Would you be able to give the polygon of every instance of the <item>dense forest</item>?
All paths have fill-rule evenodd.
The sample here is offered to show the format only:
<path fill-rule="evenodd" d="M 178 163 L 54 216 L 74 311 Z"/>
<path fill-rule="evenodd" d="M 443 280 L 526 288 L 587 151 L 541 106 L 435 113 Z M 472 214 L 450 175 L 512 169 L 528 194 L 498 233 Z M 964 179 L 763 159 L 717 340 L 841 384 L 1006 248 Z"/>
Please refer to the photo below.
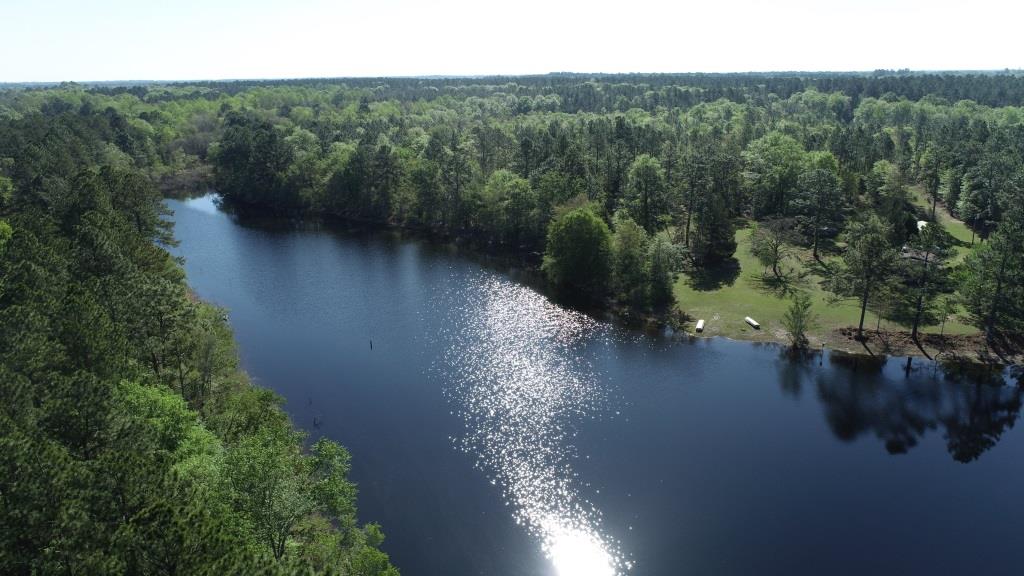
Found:
<path fill-rule="evenodd" d="M 989 336 L 1020 332 L 1023 313 L 1020 210 L 1024 171 L 1024 77 L 1010 73 L 940 75 L 879 71 L 872 74 L 820 74 L 552 75 L 528 77 L 310 80 L 84 87 L 76 85 L 6 90 L 0 98 L 0 117 L 44 139 L 54 123 L 103 124 L 98 163 L 142 171 L 168 192 L 214 187 L 230 202 L 293 214 L 317 214 L 417 228 L 470 241 L 489 250 L 514 252 L 540 260 L 553 286 L 573 298 L 602 302 L 609 297 L 633 307 L 661 309 L 672 303 L 674 274 L 682 270 L 695 278 L 729 266 L 736 249 L 735 230 L 754 225 L 753 252 L 776 276 L 789 247 L 808 248 L 823 267 L 828 290 L 913 330 L 939 322 L 940 309 L 954 307 Z M 920 235 L 916 222 L 935 219 L 936 208 L 944 208 L 972 230 L 967 258 L 954 258 L 958 242 L 936 227 Z M 46 172 L 14 161 L 16 150 L 0 149 L 5 177 L 27 183 L 46 176 Z M 930 210 L 913 203 L 911 191 L 926 197 Z M 2 147 L 30 146 L 15 136 Z"/>
<path fill-rule="evenodd" d="M 710 277 L 734 264 L 737 229 L 752 230 L 752 250 L 772 276 L 783 277 L 783 262 L 792 249 L 808 250 L 821 269 L 822 283 L 834 297 L 859 303 L 861 333 L 868 309 L 918 334 L 919 327 L 938 325 L 953 309 L 993 340 L 1020 332 L 1024 318 L 1021 199 L 1024 182 L 1024 77 L 1013 74 L 922 74 L 880 71 L 870 74 L 724 74 L 587 76 L 570 74 L 509 78 L 369 79 L 204 83 L 190 85 L 76 86 L 7 90 L 0 99 L 0 117 L 39 138 L 55 138 L 53 123 L 89 126 L 103 143 L 98 163 L 144 172 L 167 192 L 214 187 L 231 203 L 293 214 L 324 215 L 414 228 L 467 240 L 487 250 L 517 253 L 540 262 L 553 286 L 573 298 L 659 310 L 671 305 L 676 273 Z M 0 150 L 6 177 L 23 183 L 46 179 L 47 172 L 12 160 L 26 137 L 13 137 Z M 961 220 L 970 228 L 970 241 L 950 237 L 938 226 L 921 228 L 917 222 L 935 220 L 937 209 Z"/>
<path fill-rule="evenodd" d="M 347 478 L 351 458 L 344 448 L 324 438 L 308 445 L 303 434 L 293 428 L 276 395 L 251 385 L 240 368 L 226 313 L 191 297 L 181 266 L 163 249 L 174 241 L 152 175 L 160 164 L 158 155 L 146 157 L 157 141 L 112 107 L 88 108 L 92 98 L 74 90 L 43 93 L 39 110 L 15 112 L 5 107 L 0 123 L 0 419 L 0 574 L 320 574 L 395 575 L 386 555 L 377 549 L 384 536 L 377 524 L 358 525 L 355 506 L 356 488 Z M 57 112 L 50 106 L 74 93 L 85 98 L 73 111 Z"/>
<path fill-rule="evenodd" d="M 377 525 L 358 525 L 347 451 L 324 439 L 309 445 L 281 411 L 279 398 L 246 382 L 224 313 L 191 297 L 180 265 L 163 249 L 175 240 L 161 207 L 161 195 L 215 190 L 237 207 L 406 227 L 534 261 L 557 291 L 578 300 L 657 311 L 686 307 L 673 290 L 679 276 L 711 278 L 735 265 L 738 231 L 745 230 L 767 280 L 785 277 L 787 255 L 799 249 L 814 259 L 828 293 L 858 304 L 862 334 L 868 309 L 916 334 L 956 311 L 994 344 L 1011 342 L 1024 331 L 1024 77 L 1013 74 L 921 74 L 881 71 L 872 74 L 594 75 L 557 74 L 531 77 L 360 79 L 175 84 L 24 87 L 0 90 L 0 386 L 3 396 L 0 502 L 0 571 L 7 573 L 291 573 L 392 574 Z M 954 238 L 935 222 L 937 213 L 949 214 L 969 227 L 971 239 Z M 808 304 L 794 297 L 793 320 Z"/>

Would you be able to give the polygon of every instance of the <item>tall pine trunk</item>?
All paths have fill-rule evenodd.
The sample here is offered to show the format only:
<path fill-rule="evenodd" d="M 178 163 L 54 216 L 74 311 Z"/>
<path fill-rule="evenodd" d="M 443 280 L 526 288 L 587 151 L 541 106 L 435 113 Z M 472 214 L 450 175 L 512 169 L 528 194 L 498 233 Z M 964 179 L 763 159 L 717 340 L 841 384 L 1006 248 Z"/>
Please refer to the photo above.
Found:
<path fill-rule="evenodd" d="M 866 279 L 864 281 L 864 286 L 861 297 L 861 311 L 858 332 L 858 338 L 863 341 L 863 328 L 868 300 L 869 294 L 869 285 Z"/>
<path fill-rule="evenodd" d="M 928 266 L 929 266 L 930 252 L 926 252 L 923 275 L 915 310 L 915 316 L 912 328 L 912 338 L 916 343 L 918 336 L 918 332 L 921 319 L 923 312 L 923 306 L 925 293 L 924 292 L 928 284 L 929 273 Z"/>
<path fill-rule="evenodd" d="M 1001 298 L 1001 292 L 1003 288 L 1003 284 L 1006 264 L 1009 257 L 1009 253 L 1005 253 L 1000 262 L 1000 266 L 997 278 L 996 288 L 993 293 L 991 306 L 985 322 L 985 332 L 987 340 L 991 340 L 995 327 L 995 320 L 998 303 Z"/>

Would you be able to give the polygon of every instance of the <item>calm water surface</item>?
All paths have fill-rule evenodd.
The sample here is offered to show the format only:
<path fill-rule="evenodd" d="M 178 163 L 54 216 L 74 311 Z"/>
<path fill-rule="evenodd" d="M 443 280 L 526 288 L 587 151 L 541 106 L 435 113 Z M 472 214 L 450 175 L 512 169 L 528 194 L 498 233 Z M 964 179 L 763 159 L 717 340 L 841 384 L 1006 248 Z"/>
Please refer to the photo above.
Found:
<path fill-rule="evenodd" d="M 509 277 L 449 249 L 387 235 L 250 224 L 218 211 L 212 197 L 170 202 L 190 283 L 201 297 L 229 309 L 245 367 L 258 383 L 280 392 L 295 422 L 315 436 L 326 435 L 351 449 L 362 520 L 383 523 L 387 537 L 384 547 L 405 575 L 933 574 L 1021 574 L 1024 569 L 1024 440 L 1016 425 L 1023 395 L 1008 371 L 990 385 L 948 375 L 931 364 L 894 359 L 875 364 L 838 355 L 801 362 L 787 361 L 777 348 L 715 339 L 684 343 L 639 335 L 563 308 Z"/>

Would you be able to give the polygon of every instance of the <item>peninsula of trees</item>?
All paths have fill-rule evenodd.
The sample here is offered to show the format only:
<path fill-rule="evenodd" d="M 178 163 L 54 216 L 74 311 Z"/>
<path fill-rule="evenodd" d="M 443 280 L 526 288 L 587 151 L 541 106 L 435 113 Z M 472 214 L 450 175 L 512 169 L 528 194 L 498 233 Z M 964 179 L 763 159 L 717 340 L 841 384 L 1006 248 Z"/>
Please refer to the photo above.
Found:
<path fill-rule="evenodd" d="M 379 545 L 384 536 L 377 524 L 358 525 L 355 505 L 356 487 L 347 479 L 351 458 L 344 448 L 324 438 L 304 449 L 304 434 L 294 429 L 273 392 L 252 386 L 239 368 L 233 337 L 224 312 L 191 297 L 180 265 L 163 248 L 174 241 L 152 176 L 162 166 L 153 135 L 139 131 L 138 118 L 104 105 L 105 96 L 64 89 L 55 91 L 0 93 L 0 244 L 0 574 L 329 574 L 397 576 Z M 69 99 L 83 98 L 72 110 L 65 107 Z"/>

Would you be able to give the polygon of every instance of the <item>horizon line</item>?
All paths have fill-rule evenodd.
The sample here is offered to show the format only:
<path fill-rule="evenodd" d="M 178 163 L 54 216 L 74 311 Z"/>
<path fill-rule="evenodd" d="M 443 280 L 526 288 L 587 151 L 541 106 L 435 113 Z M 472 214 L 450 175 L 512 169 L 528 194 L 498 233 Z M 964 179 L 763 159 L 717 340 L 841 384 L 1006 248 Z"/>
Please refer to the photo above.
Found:
<path fill-rule="evenodd" d="M 126 79 L 58 80 L 0 81 L 0 86 L 58 86 L 62 84 L 127 84 L 148 85 L 204 83 L 315 81 L 394 79 L 407 80 L 411 79 L 432 80 L 459 79 L 514 78 L 553 76 L 681 76 L 748 75 L 755 76 L 816 75 L 873 75 L 884 73 L 892 75 L 963 74 L 974 74 L 1015 75 L 1024 73 L 1024 68 L 1005 68 L 954 69 L 915 69 L 903 68 L 897 69 L 881 68 L 869 70 L 824 70 L 716 71 L 628 72 L 553 71 L 538 73 L 496 73 L 377 75 L 326 76 L 232 77 L 201 79 L 196 78 L 160 79 Z"/>

